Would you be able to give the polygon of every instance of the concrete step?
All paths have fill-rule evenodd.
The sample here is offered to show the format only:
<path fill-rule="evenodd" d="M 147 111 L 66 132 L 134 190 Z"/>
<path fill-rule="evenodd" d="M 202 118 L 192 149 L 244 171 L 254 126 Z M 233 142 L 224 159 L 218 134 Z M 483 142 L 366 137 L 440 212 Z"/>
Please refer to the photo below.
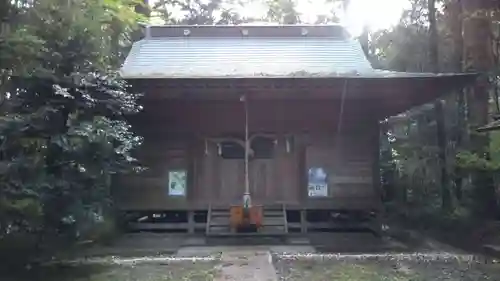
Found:
<path fill-rule="evenodd" d="M 286 234 L 286 230 L 284 225 L 265 225 L 260 228 L 262 229 L 259 229 L 259 232 L 270 232 L 275 233 L 280 232 Z"/>
<path fill-rule="evenodd" d="M 229 226 L 230 222 L 228 218 L 216 217 L 218 218 L 212 218 L 210 221 L 210 226 Z"/>
<path fill-rule="evenodd" d="M 263 214 L 264 217 L 282 217 L 284 216 L 283 211 L 279 210 L 274 210 L 270 211 L 264 211 Z"/>
<path fill-rule="evenodd" d="M 229 212 L 225 213 L 227 212 L 216 211 L 218 212 L 213 212 L 211 213 L 211 217 L 225 217 L 229 218 L 230 217 L 230 213 Z"/>
<path fill-rule="evenodd" d="M 208 232 L 207 234 L 222 233 L 232 232 L 231 231 L 229 225 L 225 226 L 218 225 L 214 225 L 209 227 Z"/>
<path fill-rule="evenodd" d="M 283 236 L 287 234 L 281 231 L 270 232 L 272 231 L 264 232 L 238 232 L 234 233 L 229 231 L 225 232 L 218 232 L 210 233 L 209 236 L 216 237 L 249 237 L 256 236 L 260 237 L 265 236 Z"/>
<path fill-rule="evenodd" d="M 286 218 L 280 217 L 264 217 L 263 220 L 262 224 L 265 226 L 271 226 L 275 225 L 279 226 L 283 226 L 286 224 L 285 219 Z"/>

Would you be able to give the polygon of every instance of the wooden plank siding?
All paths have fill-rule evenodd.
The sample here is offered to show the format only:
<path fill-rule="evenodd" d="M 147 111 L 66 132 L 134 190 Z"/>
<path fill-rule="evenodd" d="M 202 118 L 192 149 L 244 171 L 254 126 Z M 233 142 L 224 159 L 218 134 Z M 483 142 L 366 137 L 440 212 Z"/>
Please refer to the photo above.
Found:
<path fill-rule="evenodd" d="M 328 175 L 328 198 L 312 198 L 306 197 L 306 203 L 311 205 L 321 201 L 335 201 L 344 200 L 350 198 L 364 198 L 366 202 L 372 199 L 376 200 L 376 195 L 373 186 L 373 150 L 371 140 L 365 135 L 370 131 L 366 130 L 364 134 L 342 134 L 342 132 L 338 135 L 325 135 L 307 136 L 305 163 L 305 171 L 312 167 L 323 167 L 326 171 Z"/>
<path fill-rule="evenodd" d="M 304 104 L 302 108 L 295 102 L 262 106 L 259 112 L 255 104 L 253 110 L 260 113 L 251 116 L 250 134 L 261 133 L 271 133 L 277 137 L 272 159 L 251 159 L 249 166 L 250 189 L 254 203 L 267 205 L 286 204 L 288 209 L 368 209 L 377 208 L 380 199 L 376 189 L 376 174 L 378 169 L 374 163 L 378 146 L 378 121 L 370 117 L 368 112 L 365 117 L 358 114 L 359 123 L 345 120 L 354 120 L 347 115 L 339 133 L 337 118 L 328 118 L 337 115 L 338 104 Z M 219 156 L 217 144 L 205 141 L 205 137 L 224 137 L 224 132 L 231 133 L 243 129 L 239 105 L 231 104 L 202 106 L 175 102 L 177 106 L 183 104 L 184 108 L 176 108 L 166 104 L 166 112 L 148 111 L 140 116 L 142 126 L 134 126 L 145 138 L 144 144 L 137 153 L 137 157 L 149 168 L 147 172 L 122 177 L 114 181 L 114 193 L 117 204 L 122 210 L 184 210 L 207 209 L 209 204 L 224 207 L 235 204 L 241 204 L 244 190 L 244 159 L 224 159 Z M 307 169 L 315 166 L 325 167 L 328 176 L 328 198 L 309 198 L 307 191 Z M 187 196 L 168 196 L 168 169 L 186 169 L 188 173 Z M 169 119 L 161 127 L 156 120 L 161 117 Z M 288 151 L 286 139 L 293 138 Z M 346 114 L 350 112 L 347 107 Z"/>

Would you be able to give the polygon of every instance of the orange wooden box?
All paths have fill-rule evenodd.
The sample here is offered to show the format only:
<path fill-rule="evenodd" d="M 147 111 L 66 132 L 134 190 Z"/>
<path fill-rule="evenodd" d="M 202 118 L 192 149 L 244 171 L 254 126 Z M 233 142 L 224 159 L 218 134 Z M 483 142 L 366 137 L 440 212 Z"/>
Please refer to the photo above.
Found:
<path fill-rule="evenodd" d="M 242 206 L 231 206 L 230 209 L 230 224 L 232 228 L 236 228 L 241 225 L 243 225 L 246 223 L 251 224 L 255 224 L 258 229 L 262 224 L 262 206 L 251 206 L 249 212 L 249 221 L 246 222 L 244 216 L 244 207 Z"/>

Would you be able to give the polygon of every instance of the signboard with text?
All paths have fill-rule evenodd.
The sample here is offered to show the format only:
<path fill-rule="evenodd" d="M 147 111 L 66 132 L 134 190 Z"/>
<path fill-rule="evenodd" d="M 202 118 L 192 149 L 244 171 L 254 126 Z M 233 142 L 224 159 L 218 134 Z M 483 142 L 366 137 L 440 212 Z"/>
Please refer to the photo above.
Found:
<path fill-rule="evenodd" d="M 320 167 L 313 167 L 308 170 L 308 196 L 311 197 L 327 197 L 328 195 L 328 190 L 327 175 L 324 169 Z"/>
<path fill-rule="evenodd" d="M 168 194 L 171 196 L 184 196 L 186 195 L 187 177 L 187 172 L 184 170 L 171 170 L 173 171 L 169 171 L 168 178 L 169 179 Z"/>

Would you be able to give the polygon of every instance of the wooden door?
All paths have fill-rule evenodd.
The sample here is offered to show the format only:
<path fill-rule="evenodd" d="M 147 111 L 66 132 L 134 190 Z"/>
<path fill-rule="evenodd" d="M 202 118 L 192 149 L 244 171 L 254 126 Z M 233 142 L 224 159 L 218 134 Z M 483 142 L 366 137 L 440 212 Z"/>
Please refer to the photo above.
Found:
<path fill-rule="evenodd" d="M 220 163 L 219 176 L 220 180 L 219 193 L 219 197 L 214 199 L 215 202 L 224 204 L 225 205 L 235 205 L 242 204 L 244 189 L 245 181 L 244 164 L 244 160 L 238 159 L 226 159 L 220 158 Z"/>
<path fill-rule="evenodd" d="M 300 199 L 300 172 L 298 156 L 298 150 L 292 147 L 288 149 L 283 138 L 274 145 L 272 156 L 267 157 L 252 157 L 249 163 L 249 187 L 253 205 L 264 205 L 282 203 L 298 203 Z M 202 154 L 196 170 L 197 178 L 195 197 L 198 204 L 209 203 L 215 206 L 225 206 L 242 204 L 245 187 L 245 167 L 244 156 L 232 157 L 225 155 L 219 151 L 217 145 L 213 144 L 205 148 L 208 152 Z"/>
<path fill-rule="evenodd" d="M 195 190 L 193 193 L 196 204 L 201 206 L 210 204 L 213 206 L 221 207 L 233 205 L 241 202 L 244 190 L 244 159 L 225 158 L 220 154 L 220 150 L 216 144 L 212 143 L 208 143 L 203 145 L 204 150 L 199 156 L 195 166 Z"/>
<path fill-rule="evenodd" d="M 253 159 L 249 164 L 249 173 L 250 193 L 254 204 L 259 205 L 269 204 L 276 200 L 274 179 L 275 179 L 274 166 L 274 159 Z"/>
<path fill-rule="evenodd" d="M 284 138 L 280 138 L 274 145 L 272 153 L 266 155 L 262 155 L 251 160 L 249 164 L 250 188 L 251 193 L 254 204 L 260 204 L 265 205 L 287 203 L 298 203 L 300 199 L 300 174 L 298 164 L 298 152 L 289 144 L 287 145 Z"/>

